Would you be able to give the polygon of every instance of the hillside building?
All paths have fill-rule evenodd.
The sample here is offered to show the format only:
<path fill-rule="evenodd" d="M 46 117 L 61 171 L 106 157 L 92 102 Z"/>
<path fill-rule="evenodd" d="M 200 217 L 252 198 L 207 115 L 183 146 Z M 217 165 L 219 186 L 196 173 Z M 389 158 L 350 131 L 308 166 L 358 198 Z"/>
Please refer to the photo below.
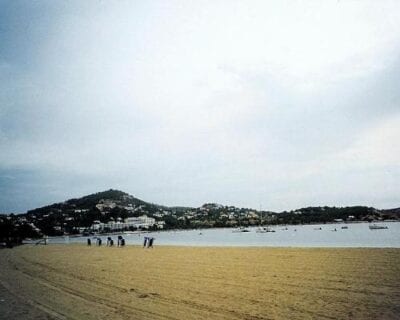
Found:
<path fill-rule="evenodd" d="M 155 226 L 159 229 L 162 229 L 164 226 L 164 221 L 157 221 L 153 218 L 146 215 L 144 215 L 137 217 L 131 217 L 127 218 L 124 222 L 120 221 L 110 221 L 106 223 L 102 223 L 96 220 L 91 227 L 92 230 L 97 231 L 102 231 L 106 230 L 115 231 L 119 231 L 126 230 L 130 228 L 141 229 L 148 229 Z"/>

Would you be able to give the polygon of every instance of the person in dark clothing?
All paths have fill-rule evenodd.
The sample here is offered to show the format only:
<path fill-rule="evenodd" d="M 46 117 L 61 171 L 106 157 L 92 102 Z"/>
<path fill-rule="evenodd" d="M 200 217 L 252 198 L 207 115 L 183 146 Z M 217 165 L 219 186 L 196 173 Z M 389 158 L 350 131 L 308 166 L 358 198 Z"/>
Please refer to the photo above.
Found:
<path fill-rule="evenodd" d="M 87 245 L 90 246 L 91 246 L 91 240 L 89 237 L 87 240 Z"/>
<path fill-rule="evenodd" d="M 121 246 L 121 240 L 123 239 L 121 235 L 119 235 L 117 241 L 117 245 L 118 247 Z"/>
<path fill-rule="evenodd" d="M 123 237 L 120 241 L 120 246 L 123 247 L 125 246 L 125 240 Z"/>
<path fill-rule="evenodd" d="M 153 248 L 153 246 L 154 238 L 152 237 L 150 238 L 149 239 L 148 248 Z"/>
<path fill-rule="evenodd" d="M 102 244 L 102 239 L 100 238 L 98 238 L 98 246 L 101 246 Z"/>
<path fill-rule="evenodd" d="M 143 249 L 144 248 L 146 248 L 148 241 L 148 237 L 144 237 Z"/>
<path fill-rule="evenodd" d="M 114 241 L 111 237 L 109 241 L 109 246 L 113 246 L 114 245 Z"/>

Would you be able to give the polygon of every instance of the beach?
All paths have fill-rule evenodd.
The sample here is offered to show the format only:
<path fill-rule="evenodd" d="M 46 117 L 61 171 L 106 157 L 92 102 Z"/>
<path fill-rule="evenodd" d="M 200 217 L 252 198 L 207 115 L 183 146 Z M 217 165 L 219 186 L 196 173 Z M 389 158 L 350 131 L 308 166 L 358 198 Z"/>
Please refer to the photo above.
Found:
<path fill-rule="evenodd" d="M 0 250 L 0 319 L 197 319 L 397 319 L 400 312 L 400 249 L 314 248 L 187 247 L 171 246 L 158 246 L 152 249 L 144 249 L 140 246 L 114 247 L 91 247 L 76 244 L 39 246 L 26 245 L 12 249 Z"/>

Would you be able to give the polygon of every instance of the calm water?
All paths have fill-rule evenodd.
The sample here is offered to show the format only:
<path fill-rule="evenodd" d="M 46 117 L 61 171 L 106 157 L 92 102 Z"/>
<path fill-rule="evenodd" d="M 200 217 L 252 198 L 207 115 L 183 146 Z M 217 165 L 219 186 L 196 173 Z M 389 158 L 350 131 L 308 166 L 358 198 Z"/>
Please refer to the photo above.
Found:
<path fill-rule="evenodd" d="M 270 228 L 277 232 L 260 233 L 256 233 L 257 228 L 247 228 L 251 232 L 241 233 L 234 233 L 232 228 L 220 229 L 208 229 L 184 231 L 174 231 L 156 232 L 137 234 L 123 234 L 127 244 L 136 245 L 141 245 L 143 242 L 143 236 L 155 237 L 154 245 L 220 246 L 257 246 L 280 247 L 385 247 L 400 248 L 400 222 L 384 222 L 376 225 L 385 225 L 389 229 L 373 230 L 368 229 L 369 223 L 334 224 L 324 225 L 286 226 L 277 226 Z M 49 243 L 86 243 L 87 237 L 59 237 L 49 239 Z M 103 242 L 105 246 L 107 236 L 102 236 Z M 116 245 L 117 236 L 113 235 L 114 241 Z M 342 227 L 347 225 L 348 229 L 342 229 Z M 92 245 L 96 241 L 92 239 Z"/>

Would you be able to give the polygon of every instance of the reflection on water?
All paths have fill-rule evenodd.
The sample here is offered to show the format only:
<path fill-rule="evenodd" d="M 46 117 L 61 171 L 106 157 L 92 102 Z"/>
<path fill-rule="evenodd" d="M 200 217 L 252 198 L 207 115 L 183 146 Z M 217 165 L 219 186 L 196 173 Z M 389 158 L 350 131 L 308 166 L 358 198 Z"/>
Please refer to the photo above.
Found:
<path fill-rule="evenodd" d="M 142 245 L 144 235 L 155 238 L 155 245 L 176 245 L 199 246 L 259 246 L 282 247 L 387 247 L 400 248 L 400 222 L 386 222 L 376 224 L 388 226 L 388 229 L 374 230 L 369 229 L 370 223 L 332 224 L 293 226 L 276 226 L 270 227 L 276 232 L 257 232 L 258 227 L 248 228 L 249 232 L 232 232 L 236 229 L 229 228 L 219 229 L 210 229 L 179 231 L 166 231 L 137 234 L 123 234 L 127 244 Z M 86 243 L 88 237 L 60 237 L 49 239 L 49 243 Z M 104 245 L 106 241 L 107 236 L 101 236 Z M 118 235 L 111 235 L 116 239 Z"/>

